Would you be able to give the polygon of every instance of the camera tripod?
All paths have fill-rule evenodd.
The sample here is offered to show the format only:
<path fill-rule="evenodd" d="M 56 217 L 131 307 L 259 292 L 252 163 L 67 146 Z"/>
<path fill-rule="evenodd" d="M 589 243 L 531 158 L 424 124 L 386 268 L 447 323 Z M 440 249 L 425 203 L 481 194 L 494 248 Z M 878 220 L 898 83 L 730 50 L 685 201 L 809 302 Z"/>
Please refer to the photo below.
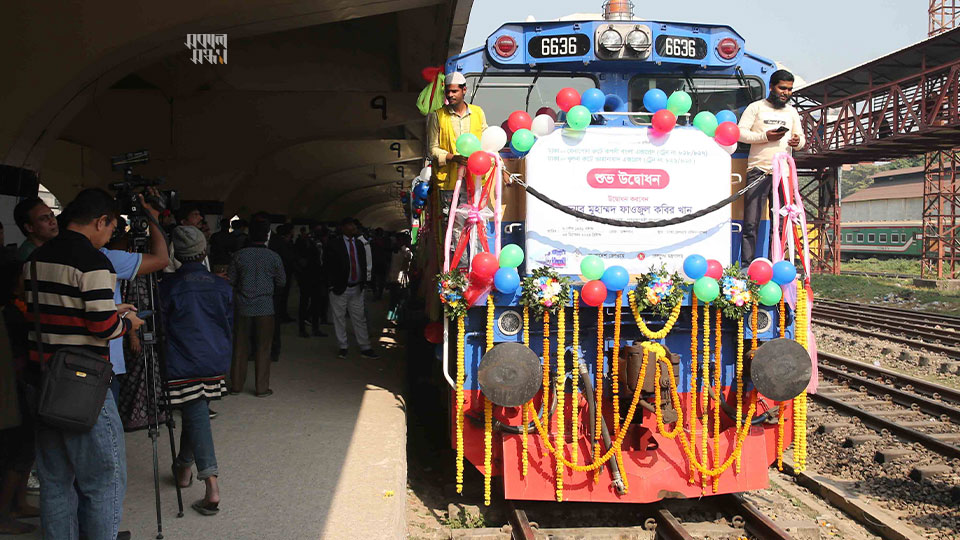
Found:
<path fill-rule="evenodd" d="M 171 456 L 174 464 L 177 455 L 174 429 L 175 425 L 166 384 L 167 378 L 166 363 L 162 352 L 163 322 L 159 299 L 159 291 L 156 272 L 146 275 L 140 275 L 130 280 L 131 292 L 126 300 L 135 305 L 140 313 L 146 310 L 152 310 L 154 315 L 145 317 L 143 325 L 140 329 L 141 337 L 141 352 L 146 388 L 147 428 L 153 451 L 153 468 L 157 525 L 157 539 L 163 539 L 160 494 L 159 446 L 160 416 L 162 407 L 169 436 Z M 152 218 L 148 216 L 131 216 L 131 244 L 134 252 L 144 253 L 148 247 L 147 220 Z M 184 512 L 182 494 L 179 482 L 175 479 L 178 507 L 177 517 L 182 517 Z"/>

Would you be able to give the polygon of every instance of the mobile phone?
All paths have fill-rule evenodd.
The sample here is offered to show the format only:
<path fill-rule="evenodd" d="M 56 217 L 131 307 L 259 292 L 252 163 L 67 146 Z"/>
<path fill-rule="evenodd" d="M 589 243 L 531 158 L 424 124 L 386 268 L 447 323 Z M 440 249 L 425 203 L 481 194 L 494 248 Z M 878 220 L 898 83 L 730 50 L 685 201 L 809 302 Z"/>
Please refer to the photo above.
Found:
<path fill-rule="evenodd" d="M 778 133 L 782 133 L 787 131 L 789 130 L 788 128 L 784 126 L 781 126 L 774 130 L 774 132 Z"/>

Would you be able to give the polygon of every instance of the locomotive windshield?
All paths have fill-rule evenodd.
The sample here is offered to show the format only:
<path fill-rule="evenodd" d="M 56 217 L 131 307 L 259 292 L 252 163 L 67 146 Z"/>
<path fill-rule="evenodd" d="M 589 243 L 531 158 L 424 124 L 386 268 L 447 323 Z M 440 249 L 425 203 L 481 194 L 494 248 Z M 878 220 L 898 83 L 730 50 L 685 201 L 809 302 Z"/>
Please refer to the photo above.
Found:
<path fill-rule="evenodd" d="M 482 77 L 478 74 L 467 75 L 468 86 L 473 95 L 472 103 L 482 107 L 488 119 L 505 119 L 521 104 L 526 104 L 525 109 L 532 113 L 543 107 L 556 108 L 556 94 L 563 88 L 570 87 L 580 92 L 597 86 L 592 76 L 584 75 L 556 74 L 552 75 L 542 74 L 538 77 L 534 74 L 518 76 L 514 75 L 494 75 L 488 74 Z"/>
<path fill-rule="evenodd" d="M 757 77 L 747 77 L 740 79 L 734 76 L 699 76 L 689 77 L 679 74 L 640 74 L 630 80 L 628 95 L 631 112 L 643 112 L 643 96 L 649 90 L 658 88 L 668 94 L 677 91 L 685 91 L 693 98 L 691 108 L 688 114 L 691 119 L 700 111 L 709 111 L 714 113 L 724 110 L 733 110 L 739 116 L 747 105 L 764 95 L 762 82 Z M 650 122 L 642 117 L 632 117 L 635 123 Z"/>

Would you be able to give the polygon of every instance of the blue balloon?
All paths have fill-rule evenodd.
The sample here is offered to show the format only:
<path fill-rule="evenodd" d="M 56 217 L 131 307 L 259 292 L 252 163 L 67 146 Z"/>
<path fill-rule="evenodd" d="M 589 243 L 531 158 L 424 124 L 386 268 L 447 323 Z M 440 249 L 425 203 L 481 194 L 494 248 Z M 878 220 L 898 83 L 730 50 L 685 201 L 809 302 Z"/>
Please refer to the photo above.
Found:
<path fill-rule="evenodd" d="M 667 96 L 665 92 L 659 89 L 654 88 L 647 91 L 643 97 L 643 103 L 644 107 L 648 112 L 653 113 L 665 108 L 667 104 Z"/>
<path fill-rule="evenodd" d="M 414 194 L 416 198 L 422 199 L 426 199 L 428 195 L 429 191 L 429 182 L 422 182 L 418 183 L 414 189 Z"/>
<path fill-rule="evenodd" d="M 786 260 L 777 262 L 773 266 L 773 273 L 772 280 L 779 285 L 786 285 L 793 282 L 796 278 L 797 274 L 795 266 Z"/>
<path fill-rule="evenodd" d="M 584 106 L 592 113 L 596 113 L 602 110 L 605 102 L 606 98 L 602 91 L 596 88 L 592 88 L 583 92 L 581 96 L 581 100 L 580 104 Z"/>
<path fill-rule="evenodd" d="M 609 291 L 622 291 L 629 285 L 629 274 L 625 268 L 621 266 L 611 266 L 606 269 L 602 275 L 601 280 Z"/>
<path fill-rule="evenodd" d="M 735 123 L 737 123 L 737 118 L 735 113 L 729 110 L 724 110 L 716 113 L 716 117 L 719 124 L 728 121 Z"/>
<path fill-rule="evenodd" d="M 516 268 L 501 268 L 494 274 L 494 287 L 500 292 L 506 294 L 513 294 L 520 286 L 521 281 Z"/>
<path fill-rule="evenodd" d="M 707 271 L 708 265 L 707 261 L 702 255 L 690 255 L 684 260 L 683 267 L 683 271 L 688 278 L 695 281 L 705 276 Z"/>

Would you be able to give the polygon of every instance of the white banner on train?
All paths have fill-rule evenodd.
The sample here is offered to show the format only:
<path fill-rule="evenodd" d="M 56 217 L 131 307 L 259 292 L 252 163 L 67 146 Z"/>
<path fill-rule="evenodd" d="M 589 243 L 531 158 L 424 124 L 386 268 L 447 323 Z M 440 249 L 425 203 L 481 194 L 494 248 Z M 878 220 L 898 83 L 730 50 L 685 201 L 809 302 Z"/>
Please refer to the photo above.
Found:
<path fill-rule="evenodd" d="M 644 128 L 597 128 L 580 133 L 558 130 L 538 140 L 526 158 L 526 181 L 535 189 L 561 204 L 594 216 L 627 221 L 656 221 L 690 214 L 728 197 L 731 191 L 731 158 L 721 147 L 696 128 L 676 128 L 666 136 L 650 137 L 651 130 Z M 606 225 L 577 218 L 553 208 L 528 194 L 526 205 L 526 267 L 528 271 L 547 265 L 566 275 L 578 276 L 581 259 L 588 255 L 599 255 L 608 266 L 621 264 L 632 275 L 658 269 L 664 262 L 669 270 L 681 271 L 683 258 L 693 253 L 729 265 L 731 257 L 731 215 L 729 206 L 690 221 L 665 227 L 641 229 Z"/>

